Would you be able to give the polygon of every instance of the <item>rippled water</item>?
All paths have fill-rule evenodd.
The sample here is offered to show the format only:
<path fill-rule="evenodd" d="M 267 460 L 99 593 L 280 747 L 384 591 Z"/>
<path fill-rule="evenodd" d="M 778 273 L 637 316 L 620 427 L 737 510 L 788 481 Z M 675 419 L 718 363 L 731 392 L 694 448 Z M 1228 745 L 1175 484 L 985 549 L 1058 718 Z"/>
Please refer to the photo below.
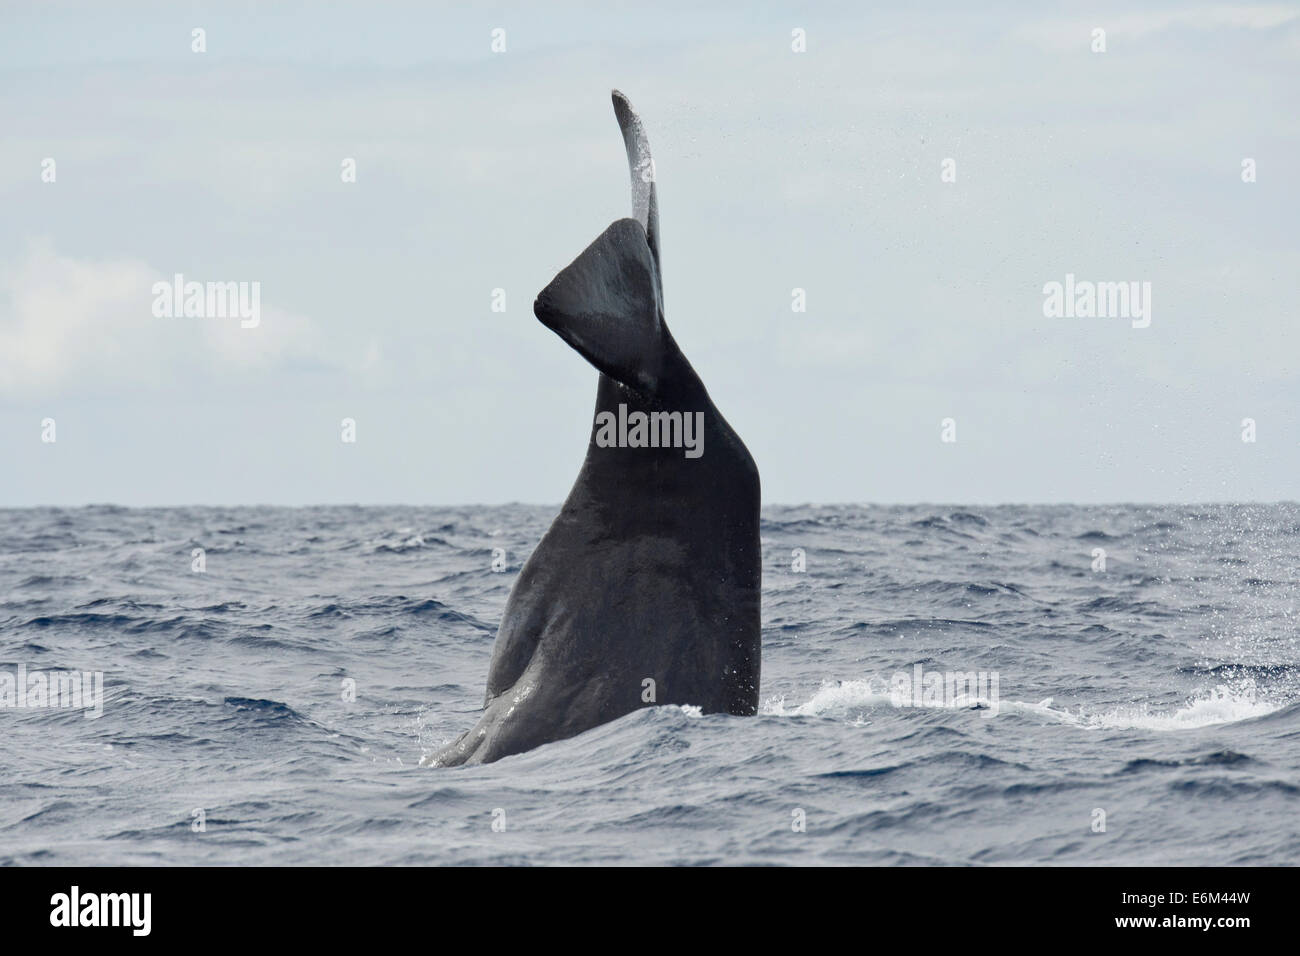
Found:
<path fill-rule="evenodd" d="M 759 717 L 700 716 L 685 708 L 649 708 L 570 740 L 479 768 L 424 769 L 417 762 L 471 725 L 480 706 L 492 642 L 509 587 L 555 511 L 548 507 L 73 509 L 0 510 L 0 672 L 103 671 L 103 716 L 56 708 L 0 709 L 0 863 L 303 863 L 1295 863 L 1300 861 L 1300 650 L 1296 636 L 1300 505 L 1263 506 L 1087 507 L 781 507 L 764 509 L 763 706 Z M 921 672 L 983 672 L 997 677 L 997 692 L 895 704 L 890 681 Z M 505 571 L 491 570 L 495 548 L 504 549 Z M 192 571 L 195 549 L 204 549 L 205 572 Z"/>

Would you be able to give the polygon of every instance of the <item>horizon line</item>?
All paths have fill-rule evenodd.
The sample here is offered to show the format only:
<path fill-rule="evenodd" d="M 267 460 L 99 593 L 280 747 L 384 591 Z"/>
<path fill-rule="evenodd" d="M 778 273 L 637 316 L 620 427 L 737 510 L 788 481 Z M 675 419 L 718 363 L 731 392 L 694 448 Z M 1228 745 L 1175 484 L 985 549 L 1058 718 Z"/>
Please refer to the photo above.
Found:
<path fill-rule="evenodd" d="M 1158 507 L 1257 506 L 1300 505 L 1300 499 L 1215 499 L 1179 501 L 1078 501 L 1046 500 L 986 502 L 958 501 L 835 501 L 763 502 L 759 508 L 929 507 L 934 508 L 995 508 L 1018 507 Z M 337 508 L 473 508 L 530 507 L 561 508 L 564 502 L 540 502 L 513 500 L 502 502 L 417 503 L 401 502 L 315 502 L 294 504 L 266 502 L 155 504 L 122 504 L 114 502 L 50 503 L 16 505 L 0 504 L 0 511 L 46 510 L 51 509 L 107 509 L 130 510 L 212 508 L 269 508 L 292 509 Z"/>

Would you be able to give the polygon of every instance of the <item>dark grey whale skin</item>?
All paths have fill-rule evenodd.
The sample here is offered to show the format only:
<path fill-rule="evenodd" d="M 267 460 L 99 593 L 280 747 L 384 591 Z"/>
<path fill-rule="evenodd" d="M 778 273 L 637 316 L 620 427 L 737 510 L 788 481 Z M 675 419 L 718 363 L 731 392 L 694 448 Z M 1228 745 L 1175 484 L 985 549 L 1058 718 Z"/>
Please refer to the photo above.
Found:
<path fill-rule="evenodd" d="M 428 761 L 435 766 L 485 763 L 572 736 L 648 705 L 695 705 L 705 713 L 756 714 L 759 693 L 761 560 L 759 534 L 760 483 L 757 467 L 741 440 L 714 406 L 705 388 L 664 324 L 658 269 L 657 209 L 651 188 L 649 234 L 638 219 L 617 220 L 537 297 L 535 315 L 600 370 L 595 412 L 641 411 L 704 412 L 703 456 L 687 459 L 682 448 L 598 447 L 595 420 L 584 464 L 558 516 L 524 565 L 507 600 L 488 675 L 484 712 L 476 725 Z M 644 700 L 646 679 L 654 680 L 654 701 Z"/>

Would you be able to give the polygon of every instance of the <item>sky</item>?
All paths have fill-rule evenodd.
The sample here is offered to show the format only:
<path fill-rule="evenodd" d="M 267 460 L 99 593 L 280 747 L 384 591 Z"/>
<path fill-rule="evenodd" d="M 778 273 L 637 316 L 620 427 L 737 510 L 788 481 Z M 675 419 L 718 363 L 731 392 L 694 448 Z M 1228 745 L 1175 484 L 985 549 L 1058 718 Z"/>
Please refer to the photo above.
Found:
<path fill-rule="evenodd" d="M 612 221 L 631 214 L 628 171 L 608 92 L 621 88 L 642 116 L 655 156 L 666 323 L 759 465 L 765 503 L 1276 501 L 1300 499 L 1300 189 L 1300 4 L 754 4 L 732 10 L 709 3 L 127 3 L 0 3 L 0 506 L 561 502 L 577 474 L 590 432 L 597 372 L 532 316 L 534 295 Z M 156 314 L 155 282 L 258 282 L 260 320 Z M 1071 281 L 1150 283 L 1149 325 L 1118 315 L 1045 315 L 1046 286 Z"/>

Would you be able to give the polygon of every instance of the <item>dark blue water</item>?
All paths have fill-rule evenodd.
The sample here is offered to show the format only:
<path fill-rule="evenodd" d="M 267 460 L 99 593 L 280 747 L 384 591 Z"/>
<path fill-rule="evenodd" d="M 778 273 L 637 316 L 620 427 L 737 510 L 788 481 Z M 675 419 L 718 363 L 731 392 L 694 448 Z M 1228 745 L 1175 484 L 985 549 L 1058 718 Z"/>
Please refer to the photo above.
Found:
<path fill-rule="evenodd" d="M 103 671 L 103 716 L 53 706 L 0 709 L 0 862 L 84 864 L 697 863 L 1297 863 L 1300 858 L 1300 649 L 1296 638 L 1300 505 L 1081 507 L 778 507 L 764 510 L 763 705 L 760 717 L 699 716 L 683 708 L 652 707 L 578 737 L 479 768 L 429 769 L 418 762 L 470 726 L 480 705 L 494 633 L 511 583 L 555 511 L 548 507 L 53 509 L 0 511 L 0 671 Z M 998 695 L 956 694 L 895 707 L 890 680 L 921 671 L 996 674 Z M 204 548 L 206 571 L 192 571 L 193 549 Z M 505 571 L 493 572 L 493 548 L 504 549 Z M 795 572 L 793 550 L 804 549 L 807 570 Z"/>

